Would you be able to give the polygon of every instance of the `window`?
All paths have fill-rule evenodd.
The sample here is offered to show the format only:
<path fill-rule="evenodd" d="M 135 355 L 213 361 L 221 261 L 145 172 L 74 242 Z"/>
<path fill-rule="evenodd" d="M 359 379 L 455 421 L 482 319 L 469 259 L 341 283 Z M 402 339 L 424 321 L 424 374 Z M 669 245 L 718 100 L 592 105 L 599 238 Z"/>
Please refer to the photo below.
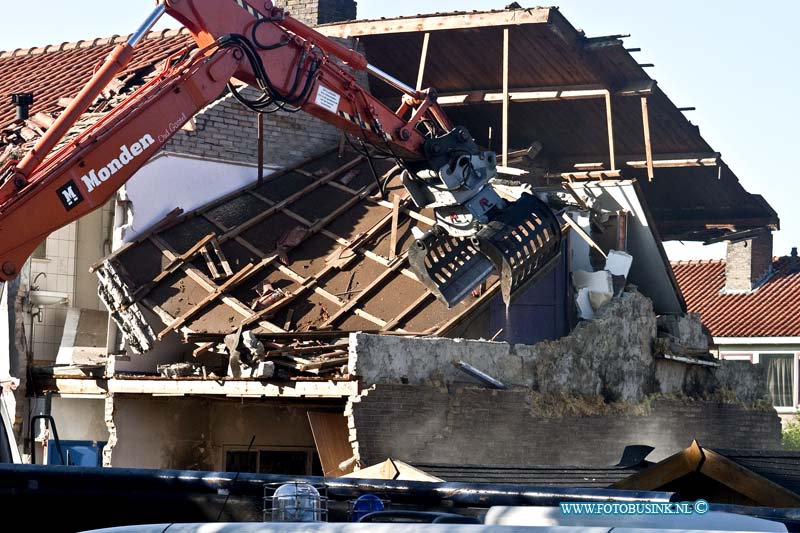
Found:
<path fill-rule="evenodd" d="M 32 254 L 32 258 L 37 259 L 47 259 L 46 248 L 46 239 L 39 244 Z"/>
<path fill-rule="evenodd" d="M 256 450 L 232 450 L 226 451 L 225 460 L 225 471 L 230 472 L 260 473 L 267 474 L 292 475 L 322 475 L 322 470 L 318 455 L 315 450 L 305 449 L 260 449 Z"/>
<path fill-rule="evenodd" d="M 794 407 L 794 389 L 795 385 L 794 364 L 794 354 L 765 354 L 760 354 L 760 362 L 767 367 L 767 381 L 768 393 L 772 402 L 775 407 Z"/>
<path fill-rule="evenodd" d="M 722 354 L 721 357 L 723 360 L 736 361 L 744 361 L 753 362 L 753 355 L 748 353 L 747 354 L 743 353 L 732 353 L 730 354 Z"/>

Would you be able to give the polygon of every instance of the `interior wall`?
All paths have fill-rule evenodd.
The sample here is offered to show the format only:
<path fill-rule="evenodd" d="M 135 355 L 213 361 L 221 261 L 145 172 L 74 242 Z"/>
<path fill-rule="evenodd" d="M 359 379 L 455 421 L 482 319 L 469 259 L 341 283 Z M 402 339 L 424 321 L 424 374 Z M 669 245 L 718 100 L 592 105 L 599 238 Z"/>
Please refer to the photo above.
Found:
<path fill-rule="evenodd" d="M 121 191 L 119 197 L 125 201 L 126 219 L 122 227 L 118 211 L 115 226 L 114 245 L 115 249 L 123 243 L 132 241 L 176 208 L 182 208 L 185 212 L 198 208 L 212 200 L 244 187 L 257 179 L 257 170 L 255 166 L 246 164 L 235 164 L 167 153 L 162 153 L 140 169 Z M 271 173 L 274 169 L 267 168 L 265 174 Z"/>
<path fill-rule="evenodd" d="M 30 340 L 33 350 L 33 363 L 47 365 L 55 362 L 64 328 L 67 312 L 67 306 L 75 306 L 76 271 L 75 259 L 77 235 L 77 221 L 52 232 L 46 239 L 46 258 L 31 258 L 29 282 L 40 290 L 64 293 L 68 299 L 68 305 L 48 305 L 42 307 L 40 323 L 38 317 L 31 322 L 31 314 L 26 311 L 25 318 L 26 337 Z"/>
<path fill-rule="evenodd" d="M 253 436 L 253 449 L 273 447 L 314 449 L 314 442 L 307 416 L 308 410 L 344 409 L 340 407 L 325 405 L 308 406 L 275 401 L 248 400 L 223 398 L 215 399 L 176 397 L 138 397 L 116 395 L 114 401 L 114 412 L 118 441 L 111 456 L 114 467 L 134 467 L 163 469 L 224 470 L 226 449 L 246 450 Z"/>
<path fill-rule="evenodd" d="M 77 440 L 108 441 L 108 433 L 104 419 L 105 405 L 104 398 L 91 399 L 87 398 L 65 398 L 54 395 L 51 400 L 50 413 L 56 421 L 56 425 L 60 439 L 67 440 Z"/>
<path fill-rule="evenodd" d="M 97 295 L 97 277 L 88 271 L 91 266 L 111 251 L 111 230 L 113 214 L 113 202 L 109 202 L 103 207 L 84 216 L 77 221 L 76 235 L 75 268 L 75 295 L 73 307 L 88 309 L 106 310 Z"/>

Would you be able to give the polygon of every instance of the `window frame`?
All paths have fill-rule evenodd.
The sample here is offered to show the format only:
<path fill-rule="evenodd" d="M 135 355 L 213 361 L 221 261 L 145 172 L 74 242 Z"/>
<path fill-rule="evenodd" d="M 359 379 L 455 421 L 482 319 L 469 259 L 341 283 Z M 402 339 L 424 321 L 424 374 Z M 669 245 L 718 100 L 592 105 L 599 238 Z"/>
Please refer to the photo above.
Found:
<path fill-rule="evenodd" d="M 800 348 L 795 345 L 790 346 L 770 345 L 767 350 L 762 347 L 755 348 L 754 346 L 752 350 L 744 349 L 731 350 L 730 352 L 723 352 L 723 346 L 719 346 L 719 358 L 723 360 L 749 360 L 753 364 L 760 364 L 762 356 L 771 355 L 789 355 L 793 356 L 793 376 L 792 399 L 792 406 L 773 406 L 777 413 L 782 414 L 793 414 L 800 413 L 800 371 Z"/>
<path fill-rule="evenodd" d="M 228 452 L 245 452 L 249 451 L 256 454 L 256 474 L 260 468 L 261 452 L 293 452 L 301 451 L 306 453 L 305 470 L 306 474 L 290 474 L 293 475 L 304 475 L 308 476 L 312 475 L 313 468 L 314 456 L 317 452 L 316 448 L 312 446 L 272 446 L 268 445 L 262 446 L 232 445 L 223 445 L 221 452 L 221 471 L 227 471 L 227 462 Z"/>

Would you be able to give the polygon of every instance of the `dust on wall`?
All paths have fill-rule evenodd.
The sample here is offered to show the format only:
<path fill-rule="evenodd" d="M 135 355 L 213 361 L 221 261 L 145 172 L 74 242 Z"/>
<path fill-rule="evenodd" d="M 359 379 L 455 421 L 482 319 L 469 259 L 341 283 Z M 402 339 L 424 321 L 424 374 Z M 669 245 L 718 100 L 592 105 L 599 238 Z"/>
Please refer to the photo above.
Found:
<path fill-rule="evenodd" d="M 654 347 L 660 326 L 650 300 L 634 290 L 628 290 L 599 309 L 594 320 L 581 322 L 569 336 L 528 346 L 484 341 L 390 337 L 358 334 L 350 337 L 350 367 L 367 386 L 360 396 L 351 397 L 346 408 L 354 452 L 363 465 L 389 456 L 412 461 L 523 464 L 545 463 L 604 464 L 617 461 L 626 444 L 651 444 L 664 456 L 686 447 L 693 438 L 722 447 L 775 447 L 780 445 L 780 424 L 774 410 L 765 402 L 766 380 L 763 367 L 724 361 L 718 367 L 667 360 L 657 356 Z M 462 360 L 506 384 L 508 390 L 487 390 L 452 366 Z M 674 332 L 686 331 L 686 344 L 696 347 L 704 342 L 691 316 L 663 326 Z"/>

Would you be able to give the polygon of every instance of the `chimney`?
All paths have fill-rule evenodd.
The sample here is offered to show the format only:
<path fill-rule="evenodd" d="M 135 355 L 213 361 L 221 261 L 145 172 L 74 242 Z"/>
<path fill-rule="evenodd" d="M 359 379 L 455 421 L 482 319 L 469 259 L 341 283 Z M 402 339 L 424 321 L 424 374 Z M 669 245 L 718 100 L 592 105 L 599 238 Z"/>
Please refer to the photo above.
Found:
<path fill-rule="evenodd" d="M 34 100 L 32 93 L 13 93 L 11 97 L 12 104 L 16 105 L 16 120 L 26 120 L 29 116 L 29 109 Z"/>
<path fill-rule="evenodd" d="M 356 2 L 353 0 L 277 0 L 273 3 L 278 7 L 282 7 L 288 11 L 291 16 L 307 25 L 315 26 L 321 24 L 336 22 L 341 22 L 356 19 Z"/>
<path fill-rule="evenodd" d="M 764 231 L 751 238 L 734 242 L 729 241 L 727 246 L 725 276 L 726 280 L 724 292 L 729 293 L 746 293 L 754 290 L 763 283 L 772 271 L 772 250 L 773 240 L 771 231 L 765 229 Z"/>

